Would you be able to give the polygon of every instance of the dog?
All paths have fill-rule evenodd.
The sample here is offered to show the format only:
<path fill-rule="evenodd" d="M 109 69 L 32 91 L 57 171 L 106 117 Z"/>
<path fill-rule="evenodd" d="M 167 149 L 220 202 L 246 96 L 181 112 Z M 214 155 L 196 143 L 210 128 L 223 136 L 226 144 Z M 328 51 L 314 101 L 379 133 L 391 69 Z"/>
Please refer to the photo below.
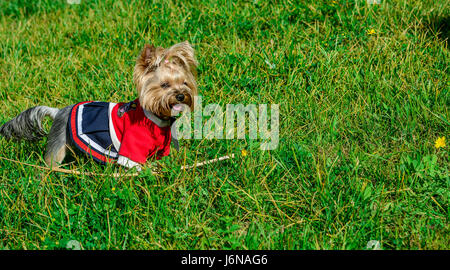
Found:
<path fill-rule="evenodd" d="M 197 94 L 196 71 L 198 63 L 194 55 L 194 48 L 186 41 L 174 45 L 167 49 L 146 44 L 138 57 L 134 68 L 133 77 L 138 96 L 135 100 L 128 102 L 115 103 L 109 102 L 85 101 L 59 109 L 46 106 L 37 106 L 26 110 L 0 127 L 0 135 L 8 139 L 24 139 L 32 141 L 38 140 L 46 135 L 40 122 L 47 116 L 53 119 L 53 123 L 49 131 L 44 161 L 50 167 L 55 167 L 61 164 L 69 151 L 75 149 L 90 156 L 96 161 L 103 164 L 114 163 L 130 168 L 141 170 L 143 164 L 154 155 L 157 159 L 169 155 L 171 138 L 171 125 L 174 120 L 173 116 L 188 108 L 192 111 L 194 107 L 194 98 Z"/>

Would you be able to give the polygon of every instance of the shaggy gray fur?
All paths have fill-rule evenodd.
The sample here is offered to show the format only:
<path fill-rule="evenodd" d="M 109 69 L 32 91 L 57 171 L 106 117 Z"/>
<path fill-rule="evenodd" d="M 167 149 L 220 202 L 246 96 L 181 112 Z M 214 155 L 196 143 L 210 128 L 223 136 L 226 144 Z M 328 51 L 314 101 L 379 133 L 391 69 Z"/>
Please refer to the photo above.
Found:
<path fill-rule="evenodd" d="M 68 121 L 73 104 L 58 111 L 54 119 L 53 124 L 49 132 L 47 143 L 47 147 L 45 157 L 45 159 L 48 164 L 54 162 L 61 163 L 64 158 L 65 154 L 62 156 L 58 156 L 62 148 L 64 148 L 64 154 L 67 146 L 68 147 L 71 141 L 67 132 L 67 127 Z"/>
<path fill-rule="evenodd" d="M 56 165 L 62 162 L 65 156 L 66 151 L 70 141 L 67 132 L 67 126 L 70 113 L 73 105 L 60 109 L 43 106 L 37 106 L 26 110 L 0 127 L 0 135 L 8 139 L 23 139 L 32 141 L 36 141 L 46 135 L 41 123 L 45 116 L 49 116 L 53 119 L 53 123 L 48 134 L 47 149 L 45 156 L 45 161 L 49 166 Z"/>
<path fill-rule="evenodd" d="M 8 139 L 23 139 L 32 141 L 36 141 L 46 135 L 42 127 L 41 122 L 45 116 L 49 116 L 54 119 L 60 109 L 43 106 L 35 106 L 37 107 L 30 108 L 26 110 L 17 116 L 0 127 L 0 135 Z"/>

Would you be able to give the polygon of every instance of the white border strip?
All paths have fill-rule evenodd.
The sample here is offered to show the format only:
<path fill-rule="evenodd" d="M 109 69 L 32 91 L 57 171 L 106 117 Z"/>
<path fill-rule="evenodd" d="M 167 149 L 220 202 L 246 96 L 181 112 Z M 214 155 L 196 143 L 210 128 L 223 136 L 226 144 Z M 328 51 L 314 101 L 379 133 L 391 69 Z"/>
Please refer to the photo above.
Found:
<path fill-rule="evenodd" d="M 105 149 L 93 141 L 86 135 L 84 133 L 83 134 L 81 122 L 82 124 L 82 114 L 84 107 L 85 104 L 89 104 L 91 103 L 80 104 L 79 106 L 77 118 L 77 134 L 91 146 L 96 150 L 101 152 L 104 154 L 115 158 L 118 154 L 115 152 L 111 150 Z"/>
<path fill-rule="evenodd" d="M 116 150 L 119 151 L 120 149 L 121 143 L 118 139 L 113 123 L 112 116 L 112 112 L 113 108 L 118 104 L 116 103 L 111 103 L 110 102 L 108 111 L 109 125 L 109 130 L 111 139 Z"/>

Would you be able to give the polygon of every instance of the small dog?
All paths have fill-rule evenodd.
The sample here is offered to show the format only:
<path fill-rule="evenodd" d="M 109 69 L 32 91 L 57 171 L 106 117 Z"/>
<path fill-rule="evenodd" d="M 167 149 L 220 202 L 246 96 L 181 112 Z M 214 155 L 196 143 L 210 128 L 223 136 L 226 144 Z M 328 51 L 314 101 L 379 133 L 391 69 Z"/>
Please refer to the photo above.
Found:
<path fill-rule="evenodd" d="M 41 138 L 45 135 L 41 123 L 45 116 L 49 116 L 54 120 L 49 132 L 45 157 L 45 161 L 49 167 L 57 166 L 63 162 L 68 149 L 77 149 L 101 163 L 115 162 L 128 168 L 136 167 L 139 171 L 149 157 L 154 156 L 158 159 L 169 154 L 171 138 L 170 126 L 173 120 L 172 116 L 182 111 L 188 106 L 193 111 L 194 97 L 197 93 L 196 74 L 197 63 L 192 46 L 187 41 L 173 45 L 167 49 L 160 47 L 156 48 L 152 45 L 146 45 L 137 59 L 134 70 L 133 79 L 137 89 L 138 98 L 133 101 L 126 103 L 94 102 L 92 101 L 82 102 L 59 109 L 45 106 L 37 106 L 26 110 L 0 127 L 0 134 L 6 138 L 25 139 L 33 141 Z"/>

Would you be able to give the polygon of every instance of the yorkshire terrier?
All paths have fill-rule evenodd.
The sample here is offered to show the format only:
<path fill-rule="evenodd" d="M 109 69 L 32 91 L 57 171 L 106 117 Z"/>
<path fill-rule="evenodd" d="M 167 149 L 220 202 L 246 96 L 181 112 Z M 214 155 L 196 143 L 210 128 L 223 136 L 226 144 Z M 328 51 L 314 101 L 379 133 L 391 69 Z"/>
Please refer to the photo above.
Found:
<path fill-rule="evenodd" d="M 46 106 L 37 106 L 26 110 L 0 127 L 0 134 L 8 139 L 15 139 L 38 140 L 45 135 L 41 122 L 46 115 L 54 120 L 49 132 L 45 156 L 45 163 L 51 167 L 61 165 L 69 149 L 77 149 L 90 156 L 96 161 L 102 163 L 116 163 L 126 167 L 140 169 L 147 159 L 154 156 L 158 159 L 169 154 L 170 149 L 172 116 L 188 108 L 193 109 L 194 98 L 197 94 L 196 73 L 197 64 L 192 46 L 186 41 L 174 45 L 167 49 L 160 47 L 156 48 L 152 45 L 146 45 L 138 57 L 134 69 L 133 79 L 137 89 L 138 97 L 133 101 L 126 103 L 117 103 L 92 101 L 82 102 L 59 109 Z"/>

